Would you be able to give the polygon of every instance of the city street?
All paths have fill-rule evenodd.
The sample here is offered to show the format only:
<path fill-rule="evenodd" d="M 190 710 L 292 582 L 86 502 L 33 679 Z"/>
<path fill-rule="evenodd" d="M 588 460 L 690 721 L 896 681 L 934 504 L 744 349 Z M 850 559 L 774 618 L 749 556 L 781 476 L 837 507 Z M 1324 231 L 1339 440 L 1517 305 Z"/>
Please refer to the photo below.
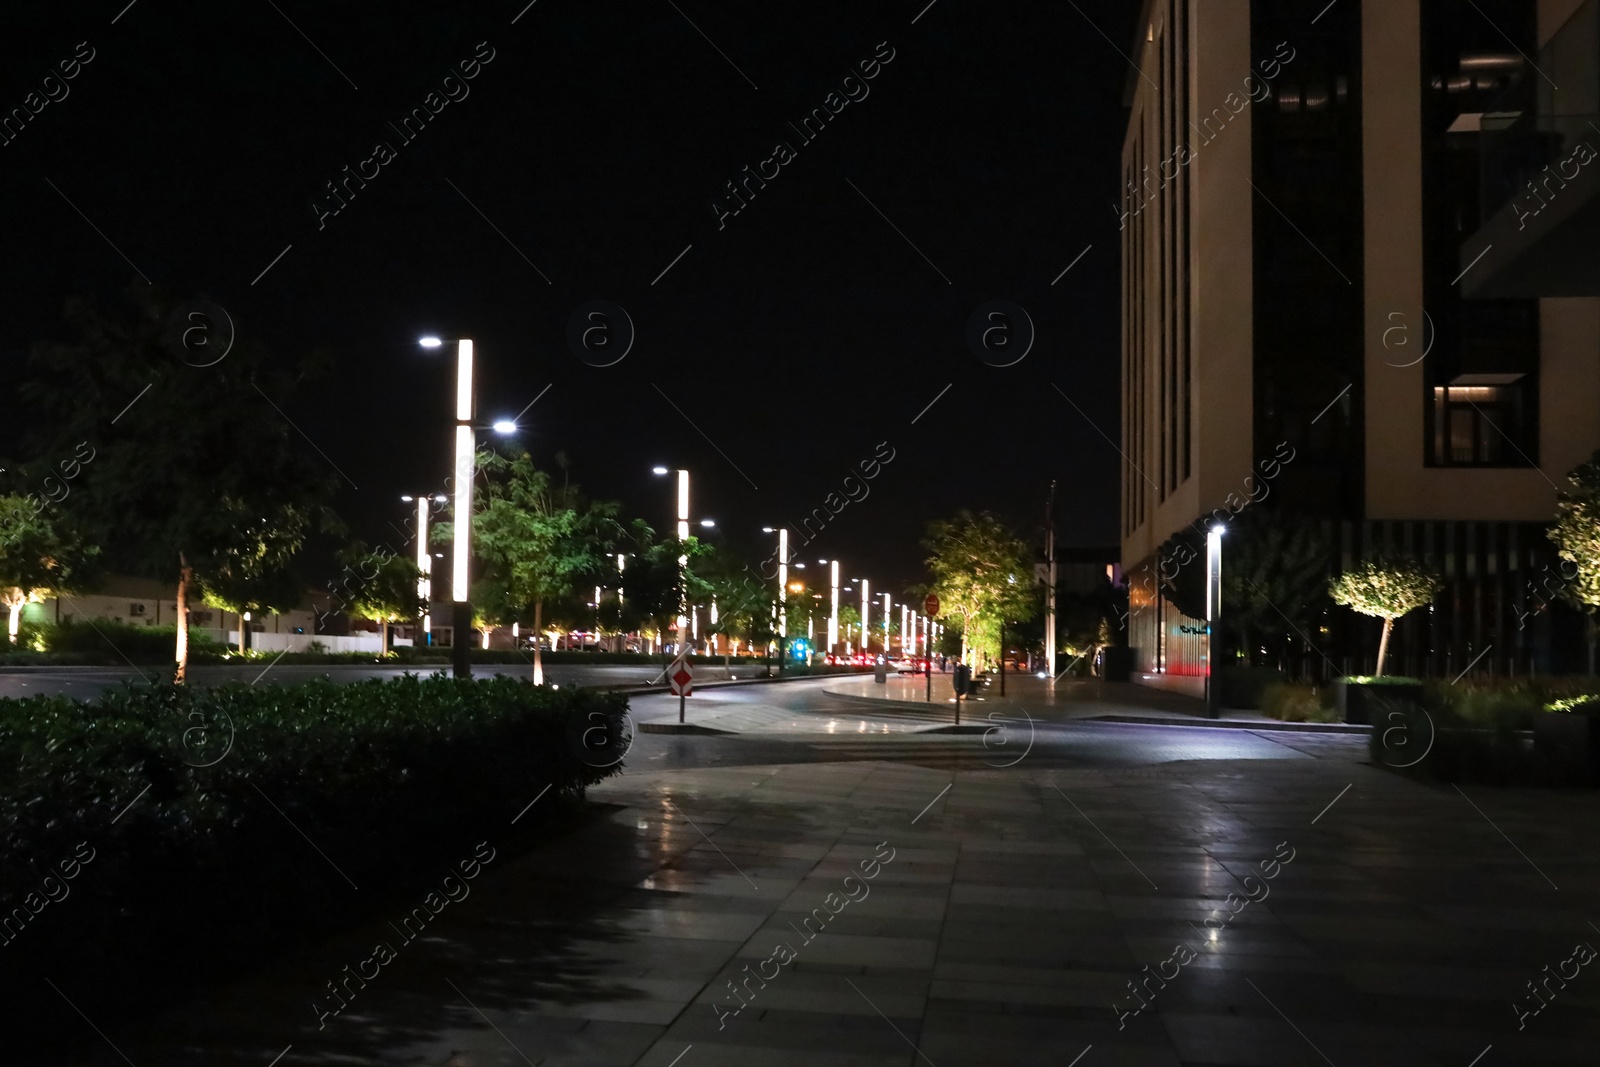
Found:
<path fill-rule="evenodd" d="M 482 1067 L 517 1064 L 940 1064 L 1470 1064 L 1542 1063 L 1590 1063 L 1596 996 L 1578 981 L 1521 1031 L 1512 1004 L 1534 1005 L 1525 984 L 1599 934 L 1590 925 L 1598 871 L 1588 842 L 1597 807 L 1594 795 L 1424 786 L 1367 765 L 1363 736 L 1074 721 L 1043 722 L 1028 753 L 986 734 L 937 733 L 939 718 L 906 706 L 829 695 L 828 679 L 708 691 L 689 700 L 703 722 L 720 722 L 727 735 L 638 733 L 624 773 L 590 792 L 598 814 L 584 826 L 527 854 L 486 864 L 470 895 L 413 944 L 396 935 L 412 899 L 390 898 L 362 872 L 350 871 L 372 903 L 370 924 L 180 1007 L 156 1023 L 97 1034 L 63 1006 L 58 1033 L 76 1035 L 77 1064 L 135 1063 L 292 1065 L 349 1062 Z M 327 981 L 378 943 L 391 944 L 399 957 L 364 984 L 340 1013 Z M 635 697 L 637 721 L 676 720 L 675 697 Z M 518 811 L 480 836 L 502 841 Z M 307 867 L 338 880 L 308 846 Z M 71 975 L 50 976 L 70 997 Z"/>
<path fill-rule="evenodd" d="M 343 684 L 373 679 L 392 680 L 406 673 L 418 674 L 449 673 L 449 665 L 426 664 L 407 667 L 284 664 L 261 662 L 237 666 L 196 666 L 191 669 L 190 684 L 204 687 L 236 682 L 288 685 L 325 676 Z M 88 701 L 101 691 L 129 682 L 148 680 L 159 674 L 156 668 L 121 667 L 52 667 L 0 669 L 0 698 L 57 693 Z M 547 664 L 544 668 L 547 681 L 558 685 L 619 686 L 659 684 L 664 665 L 658 662 L 648 666 L 615 665 Z M 708 680 L 747 679 L 763 673 L 759 663 L 741 667 L 737 660 L 729 671 L 719 666 L 697 665 L 698 676 Z M 473 667 L 475 675 L 531 677 L 530 663 L 478 664 Z"/>

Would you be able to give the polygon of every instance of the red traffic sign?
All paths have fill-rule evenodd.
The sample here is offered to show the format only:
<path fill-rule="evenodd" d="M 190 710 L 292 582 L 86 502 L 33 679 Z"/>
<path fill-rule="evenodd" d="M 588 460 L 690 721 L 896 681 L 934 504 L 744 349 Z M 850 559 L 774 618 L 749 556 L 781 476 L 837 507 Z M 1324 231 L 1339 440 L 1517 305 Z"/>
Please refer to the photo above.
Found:
<path fill-rule="evenodd" d="M 924 614 L 930 618 L 938 616 L 941 605 L 939 598 L 933 594 L 928 594 L 923 603 Z"/>
<path fill-rule="evenodd" d="M 674 662 L 669 670 L 668 677 L 671 695 L 692 696 L 693 668 L 686 659 L 680 658 Z"/>

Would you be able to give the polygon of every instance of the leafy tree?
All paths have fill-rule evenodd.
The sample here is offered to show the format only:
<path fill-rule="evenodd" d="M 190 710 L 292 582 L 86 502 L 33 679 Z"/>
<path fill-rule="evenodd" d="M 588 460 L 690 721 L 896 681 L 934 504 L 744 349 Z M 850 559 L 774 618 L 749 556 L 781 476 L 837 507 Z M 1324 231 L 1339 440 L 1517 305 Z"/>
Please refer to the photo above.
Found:
<path fill-rule="evenodd" d="M 965 661 L 973 649 L 988 658 L 998 657 L 999 622 L 1028 617 L 1036 610 L 1037 594 L 1032 581 L 1031 553 L 1027 546 L 992 514 L 961 511 L 954 519 L 931 522 L 922 545 L 931 552 L 925 563 L 934 576 L 931 591 L 941 599 L 941 616 L 957 621 L 962 634 L 962 656 Z"/>
<path fill-rule="evenodd" d="M 702 559 L 696 562 L 694 570 L 709 595 L 715 599 L 718 611 L 717 631 L 748 643 L 752 649 L 773 635 L 773 608 L 776 593 L 770 583 L 761 581 L 742 558 L 724 546 L 714 546 L 704 552 Z"/>
<path fill-rule="evenodd" d="M 390 650 L 390 625 L 416 619 L 427 611 L 427 606 L 417 589 L 423 573 L 414 560 L 393 553 L 384 548 L 373 551 L 357 541 L 347 553 L 344 562 L 358 577 L 346 608 L 355 616 L 379 623 L 380 629 L 380 654 L 387 656 Z"/>
<path fill-rule="evenodd" d="M 70 592 L 77 578 L 98 552 L 96 547 L 82 545 L 74 535 L 63 528 L 58 517 L 47 513 L 40 499 L 28 495 L 10 494 L 0 497 L 0 602 L 8 611 L 8 635 L 12 645 L 18 641 L 21 611 L 27 603 L 41 601 L 46 595 Z"/>
<path fill-rule="evenodd" d="M 107 565 L 177 584 L 176 681 L 185 680 L 188 660 L 188 607 L 197 583 L 211 577 L 218 590 L 274 571 L 299 552 L 315 526 L 330 530 L 337 524 L 327 507 L 338 478 L 326 460 L 316 455 L 282 412 L 292 391 L 313 370 L 311 361 L 275 359 L 254 336 L 241 331 L 222 360 L 201 368 L 184 363 L 164 343 L 175 302 L 152 288 L 141 287 L 126 312 L 107 315 L 79 301 L 68 305 L 73 341 L 39 346 L 31 356 L 35 373 L 22 389 L 50 428 L 43 454 L 69 454 L 72 442 L 88 441 L 97 453 L 74 484 L 76 490 L 64 504 L 82 530 L 104 547 Z"/>
<path fill-rule="evenodd" d="M 1591 458 L 1568 473 L 1567 478 L 1572 488 L 1558 494 L 1557 521 L 1547 534 L 1557 547 L 1560 556 L 1575 565 L 1576 574 L 1566 582 L 1563 591 L 1570 602 L 1591 614 L 1600 608 L 1600 450 Z"/>
<path fill-rule="evenodd" d="M 488 452 L 480 453 L 479 466 L 485 480 L 471 524 L 477 553 L 489 564 L 490 574 L 501 581 L 509 603 L 533 606 L 535 634 L 543 632 L 545 604 L 568 595 L 608 569 L 610 550 L 619 532 L 615 504 L 586 502 L 569 483 L 555 490 L 547 473 L 537 468 L 527 452 L 511 456 Z M 533 664 L 533 683 L 543 684 L 541 648 L 536 641 Z M 451 522 L 435 524 L 436 538 L 447 541 L 453 534 Z"/>
<path fill-rule="evenodd" d="M 259 538 L 253 542 L 243 541 L 229 548 L 211 569 L 196 578 L 203 603 L 236 614 L 240 650 L 244 650 L 246 625 L 243 616 L 247 612 L 272 611 L 282 613 L 297 608 L 305 597 L 304 586 L 292 563 L 280 550 L 281 546 Z"/>
<path fill-rule="evenodd" d="M 1418 561 L 1396 556 L 1361 561 L 1330 583 L 1329 592 L 1335 601 L 1362 614 L 1382 618 L 1383 624 L 1375 674 L 1382 676 L 1387 648 L 1394 620 L 1430 602 L 1440 588 L 1440 580 L 1435 572 Z"/>

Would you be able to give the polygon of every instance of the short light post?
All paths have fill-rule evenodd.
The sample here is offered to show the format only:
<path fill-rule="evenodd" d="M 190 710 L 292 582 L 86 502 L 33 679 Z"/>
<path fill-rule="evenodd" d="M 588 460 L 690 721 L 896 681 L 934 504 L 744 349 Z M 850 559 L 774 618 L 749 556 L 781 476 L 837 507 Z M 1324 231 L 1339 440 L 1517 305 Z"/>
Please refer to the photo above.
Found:
<path fill-rule="evenodd" d="M 1206 631 L 1207 641 L 1205 689 L 1207 715 L 1211 718 L 1219 717 L 1219 696 L 1214 675 L 1216 654 L 1218 650 L 1218 626 L 1222 612 L 1221 595 L 1222 539 L 1226 528 L 1219 524 L 1211 527 L 1207 534 L 1206 609 Z"/>

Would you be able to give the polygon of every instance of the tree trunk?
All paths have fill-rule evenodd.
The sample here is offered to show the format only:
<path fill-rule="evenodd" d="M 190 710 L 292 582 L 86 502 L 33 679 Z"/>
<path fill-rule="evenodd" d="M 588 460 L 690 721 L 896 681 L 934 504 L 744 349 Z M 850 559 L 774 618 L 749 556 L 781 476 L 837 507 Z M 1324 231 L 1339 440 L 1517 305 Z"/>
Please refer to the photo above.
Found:
<path fill-rule="evenodd" d="M 241 656 L 244 654 L 246 647 L 245 634 L 246 624 L 242 610 L 237 616 L 238 645 Z"/>
<path fill-rule="evenodd" d="M 180 572 L 176 596 L 175 684 L 184 684 L 186 680 L 188 661 L 188 588 L 192 578 L 192 569 L 187 563 L 185 555 L 179 552 Z"/>
<path fill-rule="evenodd" d="M 9 606 L 8 634 L 10 643 L 14 645 L 18 643 L 20 628 L 20 615 L 25 602 L 12 602 Z"/>
<path fill-rule="evenodd" d="M 386 620 L 380 620 L 380 656 L 387 656 L 389 649 L 390 623 Z"/>
<path fill-rule="evenodd" d="M 1375 676 L 1379 677 L 1383 675 L 1387 649 L 1394 620 L 1389 617 L 1384 617 L 1383 627 L 1376 667 Z"/>
<path fill-rule="evenodd" d="M 535 647 L 533 665 L 533 684 L 538 685 L 544 684 L 542 666 L 542 599 L 535 599 L 535 616 L 534 625 Z"/>

